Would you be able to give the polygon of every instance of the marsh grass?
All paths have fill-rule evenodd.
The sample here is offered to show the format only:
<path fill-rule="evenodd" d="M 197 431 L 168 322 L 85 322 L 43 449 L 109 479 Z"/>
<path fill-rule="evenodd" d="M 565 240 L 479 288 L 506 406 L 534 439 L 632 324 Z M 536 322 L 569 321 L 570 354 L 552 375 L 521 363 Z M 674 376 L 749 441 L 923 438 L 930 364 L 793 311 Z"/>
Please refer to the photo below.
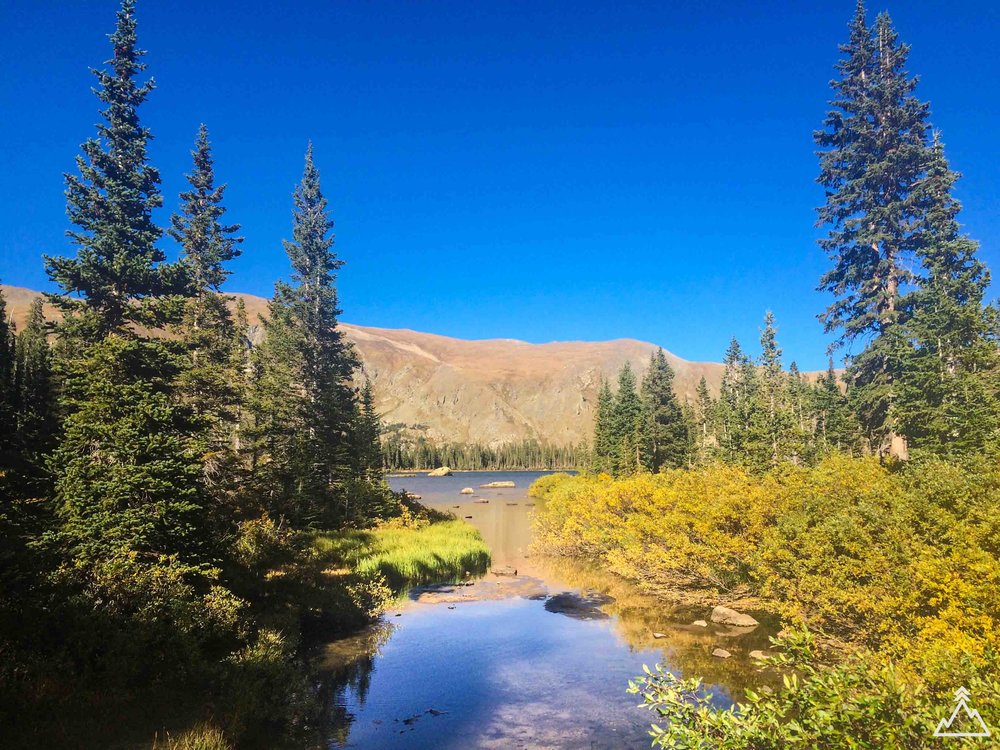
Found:
<path fill-rule="evenodd" d="M 400 593 L 409 586 L 455 580 L 468 574 L 479 575 L 488 570 L 491 560 L 489 548 L 475 528 L 460 520 L 446 520 L 409 526 L 385 526 L 369 530 L 353 530 L 316 534 L 312 540 L 313 547 L 328 564 L 340 566 L 366 578 L 380 573 L 394 592 Z"/>

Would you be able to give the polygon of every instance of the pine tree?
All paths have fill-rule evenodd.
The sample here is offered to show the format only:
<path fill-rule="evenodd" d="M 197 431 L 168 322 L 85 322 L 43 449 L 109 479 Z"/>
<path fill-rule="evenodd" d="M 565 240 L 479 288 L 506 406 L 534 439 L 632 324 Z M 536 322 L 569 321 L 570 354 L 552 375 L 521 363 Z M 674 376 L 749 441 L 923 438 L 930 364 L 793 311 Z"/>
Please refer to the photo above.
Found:
<path fill-rule="evenodd" d="M 774 316 L 771 311 L 767 311 L 761 337 L 762 354 L 760 360 L 761 399 L 763 407 L 763 438 L 766 444 L 767 460 L 772 467 L 795 454 L 794 422 L 792 410 L 787 401 L 787 379 L 782 366 L 781 358 L 782 352 L 777 342 Z"/>
<path fill-rule="evenodd" d="M 18 461 L 16 439 L 16 421 L 13 379 L 15 360 L 15 349 L 13 324 L 7 313 L 5 295 L 0 287 L 0 495 L 8 482 L 8 478 L 12 476 Z"/>
<path fill-rule="evenodd" d="M 13 403 L 16 423 L 17 479 L 22 496 L 42 497 L 47 493 L 48 487 L 45 459 L 54 446 L 57 425 L 53 376 L 50 350 L 47 338 L 48 332 L 43 312 L 42 299 L 35 299 L 31 306 L 26 327 L 16 338 L 15 365 L 13 376 Z"/>
<path fill-rule="evenodd" d="M 850 41 L 840 49 L 846 56 L 838 65 L 841 78 L 832 84 L 836 95 L 825 123 L 827 129 L 816 134 L 816 142 L 822 147 L 820 183 L 826 188 L 826 205 L 819 210 L 819 223 L 829 225 L 828 236 L 819 242 L 833 262 L 833 268 L 821 278 L 820 288 L 833 294 L 837 299 L 821 317 L 827 331 L 839 333 L 838 346 L 864 336 L 874 337 L 869 345 L 849 366 L 853 400 L 874 447 L 881 452 L 887 448 L 895 428 L 892 405 L 896 395 L 898 348 L 904 342 L 892 328 L 900 322 L 901 292 L 910 279 L 912 256 L 921 241 L 921 216 L 925 209 L 919 186 L 927 168 L 927 106 L 912 95 L 916 84 L 904 71 L 908 47 L 900 44 L 887 15 L 880 15 L 873 29 L 867 25 L 863 3 L 859 1 L 850 29 Z"/>
<path fill-rule="evenodd" d="M 714 459 L 718 446 L 717 424 L 718 406 L 716 400 L 712 397 L 707 384 L 706 378 L 702 376 L 698 384 L 696 391 L 695 418 L 696 430 L 695 446 L 697 462 L 701 465 L 706 465 Z"/>
<path fill-rule="evenodd" d="M 636 378 L 630 363 L 626 361 L 619 372 L 617 393 L 615 398 L 612 416 L 613 462 L 616 474 L 625 475 L 633 473 L 643 467 L 642 446 L 646 441 L 644 435 L 645 422 L 643 405 L 638 393 Z"/>
<path fill-rule="evenodd" d="M 381 443 L 383 429 L 380 417 L 376 409 L 374 390 L 370 379 L 366 377 L 360 396 L 360 405 L 358 422 L 355 432 L 362 477 L 373 483 L 379 483 L 383 477 L 384 458 Z"/>
<path fill-rule="evenodd" d="M 641 390 L 645 421 L 643 435 L 645 442 L 642 453 L 643 465 L 651 471 L 657 472 L 664 468 L 677 468 L 687 464 L 689 438 L 687 422 L 673 389 L 674 373 L 660 347 L 655 354 L 651 354 L 649 368 L 643 380 Z"/>
<path fill-rule="evenodd" d="M 815 390 L 814 397 L 817 425 L 817 441 L 821 454 L 834 450 L 851 454 L 857 451 L 860 438 L 859 429 L 847 399 L 839 384 L 839 379 L 831 357 L 826 374 L 820 377 Z"/>
<path fill-rule="evenodd" d="M 97 126 L 98 135 L 82 144 L 83 155 L 77 158 L 79 176 L 66 175 L 68 214 L 76 229 L 68 233 L 78 250 L 75 258 L 45 256 L 48 274 L 66 293 L 52 298 L 68 315 L 62 329 L 63 335 L 77 334 L 88 340 L 100 340 L 112 333 L 126 333 L 134 323 L 153 329 L 164 325 L 176 312 L 176 306 L 166 303 L 165 296 L 184 292 L 184 276 L 177 264 L 165 264 L 165 254 L 155 245 L 162 232 L 153 222 L 152 211 L 162 204 L 159 172 L 147 163 L 147 147 L 152 135 L 141 123 L 137 111 L 153 88 L 152 79 L 139 85 L 135 77 L 147 67 L 141 60 L 145 53 L 136 46 L 135 0 L 123 0 L 114 34 L 110 36 L 113 52 L 110 71 L 94 70 L 99 84 L 95 95 L 107 107 L 100 113 L 104 121 Z"/>
<path fill-rule="evenodd" d="M 961 206 L 950 194 L 958 175 L 949 168 L 939 136 L 935 136 L 932 148 L 933 156 L 923 188 L 931 207 L 926 216 L 922 244 L 917 250 L 922 263 L 918 288 L 905 299 L 906 329 L 911 345 L 903 349 L 897 409 L 900 429 L 913 449 L 943 455 L 980 451 L 993 442 L 999 425 L 1000 355 L 997 344 L 997 311 L 982 304 L 989 284 L 989 272 L 976 256 L 979 244 L 962 234 L 957 218 Z"/>
<path fill-rule="evenodd" d="M 169 321 L 177 305 L 165 295 L 188 289 L 179 266 L 163 264 L 163 253 L 154 246 L 159 234 L 150 214 L 160 203 L 158 172 L 146 163 L 146 148 L 151 135 L 139 122 L 137 109 L 153 86 L 134 82 L 143 53 L 136 48 L 134 1 L 124 0 L 111 39 L 114 51 L 111 72 L 98 72 L 98 98 L 107 105 L 98 137 L 85 143 L 78 164 L 82 176 L 68 178 L 68 214 L 79 230 L 69 233 L 78 247 L 76 258 L 47 258 L 48 271 L 66 295 L 55 299 L 69 314 L 60 328 L 60 411 L 65 416 L 60 440 L 51 462 L 58 527 L 46 540 L 63 559 L 57 577 L 73 587 L 80 598 L 93 600 L 95 612 L 118 621 L 109 632 L 126 632 L 133 628 L 172 628 L 182 609 L 202 607 L 201 593 L 209 586 L 211 563 L 217 559 L 216 537 L 206 515 L 197 451 L 192 441 L 196 428 L 189 409 L 176 403 L 175 381 L 182 367 L 175 343 L 146 335 L 134 326 L 158 327 Z"/>
<path fill-rule="evenodd" d="M 278 282 L 265 327 L 265 339 L 256 358 L 254 463 L 265 457 L 269 464 L 262 474 L 270 504 L 283 508 L 297 523 L 322 517 L 334 523 L 347 513 L 348 501 L 344 493 L 344 482 L 360 475 L 354 432 L 359 416 L 351 379 L 359 362 L 338 326 L 339 309 L 335 284 L 336 272 L 342 264 L 333 251 L 332 223 L 310 145 L 307 151 L 303 179 L 294 192 L 293 239 L 283 243 L 293 268 L 292 284 Z"/>
<path fill-rule="evenodd" d="M 593 463 L 593 470 L 600 472 L 610 472 L 614 471 L 613 458 L 615 451 L 615 445 L 613 428 L 614 406 L 614 398 L 607 380 L 602 376 L 599 389 L 597 407 L 595 417 Z"/>
<path fill-rule="evenodd" d="M 762 406 L 759 377 L 753 362 L 743 351 L 738 341 L 733 337 L 727 350 L 724 360 L 725 369 L 720 390 L 718 405 L 718 416 L 720 428 L 720 455 L 726 462 L 743 465 L 755 469 L 764 469 L 769 463 L 769 445 L 767 441 L 763 422 L 764 410 Z"/>
<path fill-rule="evenodd" d="M 178 329 L 189 358 L 189 365 L 181 373 L 178 382 L 181 399 L 190 406 L 203 426 L 203 454 L 206 481 L 212 486 L 230 482 L 234 455 L 231 449 L 233 432 L 236 428 L 239 372 L 234 369 L 239 364 L 233 353 L 239 341 L 227 300 L 218 290 L 229 274 L 224 265 L 239 255 L 238 225 L 228 225 L 221 222 L 225 212 L 222 202 L 226 185 L 216 186 L 211 148 L 206 127 L 201 124 L 193 153 L 194 171 L 187 177 L 192 189 L 181 194 L 181 211 L 171 217 L 170 236 L 182 246 L 181 261 L 191 282 L 191 296 L 185 301 L 183 317 Z"/>

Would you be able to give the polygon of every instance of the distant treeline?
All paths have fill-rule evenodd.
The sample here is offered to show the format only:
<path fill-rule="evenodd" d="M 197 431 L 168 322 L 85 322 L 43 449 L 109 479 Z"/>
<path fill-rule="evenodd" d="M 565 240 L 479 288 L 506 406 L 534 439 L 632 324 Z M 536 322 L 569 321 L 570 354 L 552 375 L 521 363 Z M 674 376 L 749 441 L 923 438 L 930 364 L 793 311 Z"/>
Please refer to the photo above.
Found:
<path fill-rule="evenodd" d="M 438 445 L 423 438 L 408 443 L 394 436 L 384 442 L 384 452 L 387 470 L 394 471 L 412 469 L 428 469 L 446 466 L 461 470 L 517 470 L 572 469 L 587 465 L 589 458 L 589 450 L 586 443 L 574 446 L 556 446 L 529 439 L 505 444 L 495 447 L 478 443 L 467 444 L 453 443 Z"/>

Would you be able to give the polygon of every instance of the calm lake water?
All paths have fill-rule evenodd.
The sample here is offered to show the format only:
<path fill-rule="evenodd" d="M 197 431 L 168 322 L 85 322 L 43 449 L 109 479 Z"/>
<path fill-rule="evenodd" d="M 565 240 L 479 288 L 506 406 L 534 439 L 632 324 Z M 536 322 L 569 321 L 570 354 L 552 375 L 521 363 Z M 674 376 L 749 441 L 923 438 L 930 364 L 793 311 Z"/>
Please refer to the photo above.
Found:
<path fill-rule="evenodd" d="M 637 698 L 626 693 L 628 680 L 642 672 L 642 665 L 660 663 L 684 677 L 702 676 L 720 705 L 729 705 L 747 687 L 764 682 L 747 655 L 753 649 L 766 649 L 775 624 L 760 613 L 753 613 L 765 624 L 750 632 L 712 625 L 705 629 L 691 624 L 696 619 L 709 619 L 710 609 L 674 609 L 646 596 L 621 579 L 570 561 L 530 557 L 532 503 L 525 490 L 543 472 L 467 473 L 442 478 L 394 477 L 391 486 L 421 495 L 425 503 L 470 519 L 493 549 L 493 572 L 471 585 L 428 587 L 416 590 L 367 632 L 326 645 L 322 664 L 333 687 L 331 710 L 342 728 L 332 747 L 441 749 L 504 748 L 648 748 L 651 713 L 637 707 Z M 505 480 L 517 483 L 514 489 L 480 489 L 478 485 Z M 716 646 L 734 654 L 728 661 L 710 656 Z M 460 495 L 462 487 L 474 487 L 475 495 Z"/>

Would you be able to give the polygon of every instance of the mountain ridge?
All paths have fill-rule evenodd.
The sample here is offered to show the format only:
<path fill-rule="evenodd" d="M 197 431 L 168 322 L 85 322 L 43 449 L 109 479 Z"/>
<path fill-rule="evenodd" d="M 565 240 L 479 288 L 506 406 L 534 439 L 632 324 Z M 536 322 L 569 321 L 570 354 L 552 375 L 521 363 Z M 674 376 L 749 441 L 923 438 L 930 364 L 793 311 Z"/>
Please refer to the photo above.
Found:
<path fill-rule="evenodd" d="M 339 325 L 360 356 L 364 373 L 373 383 L 377 408 L 390 429 L 410 439 L 422 436 L 434 442 L 481 443 L 493 446 L 529 438 L 556 445 L 575 444 L 590 438 L 601 378 L 614 379 L 624 362 L 628 360 L 641 378 L 657 345 L 631 338 L 596 341 L 555 341 L 538 344 L 512 339 L 463 339 L 411 330 L 373 327 L 344 322 Z M 694 401 L 698 381 L 704 376 L 711 391 L 717 394 L 724 369 L 722 363 L 689 361 L 663 349 L 675 373 L 675 389 L 680 399 Z M 31 302 L 42 293 L 21 287 L 0 285 L 15 323 L 22 328 Z M 259 316 L 267 316 L 267 299 L 253 295 L 229 292 L 229 296 L 244 300 L 255 337 L 260 335 Z M 58 318 L 58 311 L 46 302 L 46 318 Z"/>

